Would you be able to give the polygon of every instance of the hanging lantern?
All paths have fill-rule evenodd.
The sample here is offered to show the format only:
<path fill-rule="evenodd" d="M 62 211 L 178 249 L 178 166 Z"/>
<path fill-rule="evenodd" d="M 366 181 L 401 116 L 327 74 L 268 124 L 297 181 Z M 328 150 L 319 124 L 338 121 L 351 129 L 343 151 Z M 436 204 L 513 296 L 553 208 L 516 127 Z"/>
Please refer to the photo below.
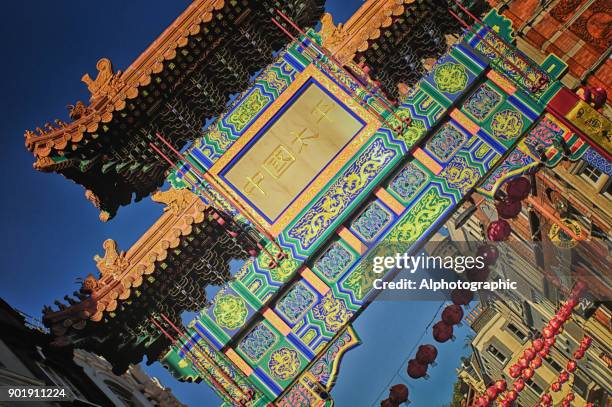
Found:
<path fill-rule="evenodd" d="M 519 378 L 513 383 L 513 387 L 515 391 L 520 393 L 523 390 L 525 385 L 524 380 Z"/>
<path fill-rule="evenodd" d="M 429 344 L 424 345 L 420 345 L 418 349 L 415 357 L 417 361 L 424 365 L 433 364 L 437 356 L 438 352 L 436 346 Z"/>
<path fill-rule="evenodd" d="M 489 402 L 494 400 L 497 398 L 498 392 L 497 388 L 494 386 L 490 386 L 486 391 L 486 396 Z"/>
<path fill-rule="evenodd" d="M 499 201 L 496 205 L 497 212 L 500 218 L 506 219 L 510 219 L 514 218 L 520 214 L 522 207 L 521 200 L 512 200 L 510 201 Z"/>
<path fill-rule="evenodd" d="M 553 317 L 550 322 L 550 326 L 552 327 L 555 332 L 558 332 L 560 328 L 561 328 L 563 324 L 558 317 Z"/>
<path fill-rule="evenodd" d="M 410 377 L 414 379 L 418 379 L 427 376 L 427 365 L 419 362 L 415 359 L 411 359 L 408 363 L 407 372 Z"/>
<path fill-rule="evenodd" d="M 558 377 L 558 381 L 562 384 L 568 381 L 569 379 L 569 373 L 566 371 L 564 371 L 560 373 Z"/>
<path fill-rule="evenodd" d="M 566 398 L 565 399 L 569 401 L 573 401 L 575 398 L 575 396 L 573 392 L 569 392 L 566 396 Z"/>
<path fill-rule="evenodd" d="M 542 334 L 547 340 L 554 337 L 554 333 L 553 329 L 548 326 L 547 326 L 542 330 Z"/>
<path fill-rule="evenodd" d="M 592 343 L 592 338 L 588 336 L 585 336 L 582 340 L 580 345 L 581 349 L 583 346 L 585 350 L 589 348 Z"/>
<path fill-rule="evenodd" d="M 556 339 L 553 335 L 552 337 L 548 338 L 545 339 L 545 346 L 550 347 L 554 345 L 556 341 Z"/>
<path fill-rule="evenodd" d="M 518 359 L 518 364 L 522 370 L 528 367 L 529 365 L 529 361 L 523 356 Z"/>
<path fill-rule="evenodd" d="M 571 407 L 571 405 L 570 401 L 566 400 L 563 400 L 561 406 L 564 407 Z"/>
<path fill-rule="evenodd" d="M 532 342 L 532 345 L 535 351 L 539 352 L 540 351 L 544 348 L 544 342 L 542 339 L 538 338 Z"/>
<path fill-rule="evenodd" d="M 495 386 L 499 393 L 506 391 L 507 387 L 507 382 L 504 380 L 499 380 L 495 382 Z"/>
<path fill-rule="evenodd" d="M 522 377 L 526 380 L 527 380 L 531 379 L 534 375 L 534 371 L 533 369 L 528 367 L 529 368 L 524 369 L 522 373 Z"/>
<path fill-rule="evenodd" d="M 499 252 L 496 246 L 489 244 L 485 244 L 480 246 L 479 246 L 476 253 L 477 257 L 483 257 L 484 263 L 488 266 L 494 265 L 497 260 L 499 256 Z"/>
<path fill-rule="evenodd" d="M 569 360 L 566 366 L 566 368 L 568 372 L 573 373 L 577 368 L 577 364 L 575 360 Z"/>
<path fill-rule="evenodd" d="M 542 366 L 542 357 L 539 355 L 538 355 L 531 361 L 530 366 L 532 369 L 536 369 Z"/>
<path fill-rule="evenodd" d="M 520 201 L 528 197 L 530 193 L 531 183 L 527 178 L 523 177 L 518 177 L 508 182 L 506 188 L 507 198 L 510 200 Z"/>
<path fill-rule="evenodd" d="M 515 378 L 516 378 L 519 376 L 520 376 L 522 369 L 518 364 L 513 364 L 509 369 L 509 373 L 510 377 Z"/>
<path fill-rule="evenodd" d="M 548 393 L 544 393 L 541 398 L 542 402 L 548 405 L 551 403 L 552 403 L 552 396 Z"/>
<path fill-rule="evenodd" d="M 487 229 L 487 236 L 489 240 L 494 241 L 504 241 L 510 236 L 511 232 L 511 226 L 507 221 L 503 219 L 499 219 L 490 223 Z"/>
<path fill-rule="evenodd" d="M 549 347 L 545 347 L 540 351 L 538 352 L 539 354 L 542 358 L 546 358 L 549 354 Z"/>
<path fill-rule="evenodd" d="M 550 387 L 553 392 L 559 392 L 561 388 L 561 384 L 558 382 L 553 382 Z"/>
<path fill-rule="evenodd" d="M 389 399 L 382 400 L 380 406 L 383 407 L 398 407 L 398 404 L 394 403 L 393 401 Z"/>
<path fill-rule="evenodd" d="M 433 327 L 433 335 L 434 339 L 438 342 L 443 343 L 447 341 L 452 338 L 453 334 L 453 329 L 452 325 L 450 325 L 443 321 L 438 321 Z"/>
<path fill-rule="evenodd" d="M 444 322 L 450 325 L 457 325 L 462 319 L 464 314 L 461 306 L 452 304 L 446 307 L 442 313 L 441 317 Z"/>
<path fill-rule="evenodd" d="M 534 359 L 536 355 L 536 353 L 532 348 L 528 348 L 524 350 L 523 356 L 529 361 L 530 361 Z"/>
<path fill-rule="evenodd" d="M 579 349 L 574 352 L 573 357 L 574 359 L 579 360 L 583 358 L 585 354 L 585 351 L 580 349 Z"/>
<path fill-rule="evenodd" d="M 510 400 L 504 399 L 503 399 L 500 404 L 501 407 L 511 407 L 512 402 Z"/>
<path fill-rule="evenodd" d="M 480 268 L 473 267 L 466 270 L 466 277 L 471 281 L 476 282 L 480 282 L 485 281 L 488 279 L 490 272 L 488 266 L 484 266 L 486 267 Z"/>
<path fill-rule="evenodd" d="M 512 390 L 508 392 L 506 398 L 511 401 L 511 402 L 516 400 L 518 397 L 518 392 L 514 391 L 516 390 Z"/>
<path fill-rule="evenodd" d="M 471 291 L 466 289 L 454 289 L 451 293 L 451 298 L 452 302 L 456 305 L 465 305 L 469 304 L 472 300 L 475 294 Z"/>
<path fill-rule="evenodd" d="M 397 405 L 404 403 L 408 400 L 409 391 L 406 385 L 399 383 L 401 384 L 396 384 L 391 387 L 389 393 L 389 399 Z"/>

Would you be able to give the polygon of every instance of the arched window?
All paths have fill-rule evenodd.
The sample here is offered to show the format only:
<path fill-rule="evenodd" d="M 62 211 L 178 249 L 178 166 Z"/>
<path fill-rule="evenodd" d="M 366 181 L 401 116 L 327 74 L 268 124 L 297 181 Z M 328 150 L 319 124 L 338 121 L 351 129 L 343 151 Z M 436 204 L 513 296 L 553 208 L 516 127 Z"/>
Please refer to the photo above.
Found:
<path fill-rule="evenodd" d="M 109 380 L 105 380 L 104 382 L 109 388 L 126 407 L 138 407 L 138 405 L 135 401 L 133 397 L 131 392 L 117 383 Z"/>

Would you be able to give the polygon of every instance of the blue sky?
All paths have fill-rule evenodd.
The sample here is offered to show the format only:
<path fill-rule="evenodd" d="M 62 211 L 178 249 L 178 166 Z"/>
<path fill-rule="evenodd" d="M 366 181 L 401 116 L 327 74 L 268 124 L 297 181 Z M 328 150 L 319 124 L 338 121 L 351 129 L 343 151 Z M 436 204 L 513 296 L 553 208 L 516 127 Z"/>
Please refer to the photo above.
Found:
<path fill-rule="evenodd" d="M 53 2 L 39 1 L 8 2 L 4 6 L 5 18 L 0 28 L 4 41 L 3 62 L 0 66 L 0 92 L 2 100 L 1 145 L 4 156 L 0 163 L 6 181 L 0 206 L 3 241 L 0 250 L 3 266 L 0 282 L 0 296 L 18 309 L 39 317 L 41 308 L 78 288 L 75 279 L 96 271 L 92 256 L 100 252 L 103 240 L 112 237 L 124 251 L 147 229 L 162 212 L 162 207 L 147 199 L 120 209 L 117 218 L 106 224 L 98 221 L 97 211 L 84 197 L 84 189 L 58 175 L 44 174 L 32 169 L 33 156 L 24 148 L 23 132 L 57 118 L 67 120 L 67 105 L 79 100 L 86 101 L 89 95 L 80 78 L 85 72 L 95 77 L 95 64 L 100 57 L 109 57 L 117 69 L 125 69 L 190 2 L 184 0 L 162 1 L 128 1 L 108 0 L 102 3 L 71 0 Z M 355 326 L 364 344 L 346 354 L 336 388 L 332 393 L 339 406 L 370 406 L 385 387 L 431 319 L 440 304 L 432 302 L 376 302 L 360 317 Z M 454 367 L 458 366 L 466 327 L 457 332 L 457 342 L 440 345 L 440 364 L 433 370 L 429 381 L 410 381 L 411 398 L 416 406 L 439 406 L 448 400 L 455 377 Z M 191 406 L 218 406 L 216 396 L 204 385 L 185 384 L 173 381 L 159 364 L 146 369 L 167 384 L 183 402 Z M 329 0 L 327 8 L 335 17 L 336 22 L 346 20 L 362 2 L 358 0 Z"/>

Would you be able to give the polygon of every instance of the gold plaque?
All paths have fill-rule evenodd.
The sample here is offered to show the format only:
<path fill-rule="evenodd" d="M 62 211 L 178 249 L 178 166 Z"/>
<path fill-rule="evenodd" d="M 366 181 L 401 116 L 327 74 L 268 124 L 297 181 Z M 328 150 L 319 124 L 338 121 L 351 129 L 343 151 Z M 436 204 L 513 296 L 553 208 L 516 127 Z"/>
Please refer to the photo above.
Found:
<path fill-rule="evenodd" d="M 583 100 L 579 100 L 572 110 L 564 117 L 586 134 L 589 138 L 603 149 L 609 154 L 612 154 L 612 125 L 609 119 L 597 111 Z"/>
<path fill-rule="evenodd" d="M 223 171 L 223 177 L 271 222 L 275 220 L 349 141 L 364 127 L 364 123 L 339 104 L 314 82 L 308 82 L 305 89 L 287 109 L 229 169 Z"/>

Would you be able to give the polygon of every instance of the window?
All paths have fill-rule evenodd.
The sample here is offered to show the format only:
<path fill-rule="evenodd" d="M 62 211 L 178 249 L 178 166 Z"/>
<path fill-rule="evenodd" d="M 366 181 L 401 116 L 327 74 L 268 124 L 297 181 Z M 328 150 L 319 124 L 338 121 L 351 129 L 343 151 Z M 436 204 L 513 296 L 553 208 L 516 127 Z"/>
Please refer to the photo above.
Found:
<path fill-rule="evenodd" d="M 552 368 L 553 369 L 558 372 L 561 372 L 563 369 L 559 363 L 557 363 L 554 359 L 550 359 L 549 362 L 549 363 Z"/>
<path fill-rule="evenodd" d="M 529 387 L 539 396 L 543 393 L 543 389 L 534 381 L 532 380 L 534 379 L 530 379 L 524 382 Z"/>
<path fill-rule="evenodd" d="M 513 324 L 514 323 L 510 323 L 507 325 L 507 329 L 515 335 L 520 341 L 524 341 L 526 339 L 527 335 Z"/>
<path fill-rule="evenodd" d="M 612 200 L 612 181 L 609 180 L 607 185 L 602 192 L 604 196 L 608 197 L 607 198 Z"/>
<path fill-rule="evenodd" d="M 506 356 L 499 350 L 493 345 L 489 345 L 487 349 L 487 351 L 497 359 L 500 363 L 504 364 L 506 361 Z"/>
<path fill-rule="evenodd" d="M 588 164 L 586 164 L 584 168 L 580 171 L 580 176 L 588 181 L 593 184 L 597 184 L 597 183 L 603 174 L 600 170 Z"/>

